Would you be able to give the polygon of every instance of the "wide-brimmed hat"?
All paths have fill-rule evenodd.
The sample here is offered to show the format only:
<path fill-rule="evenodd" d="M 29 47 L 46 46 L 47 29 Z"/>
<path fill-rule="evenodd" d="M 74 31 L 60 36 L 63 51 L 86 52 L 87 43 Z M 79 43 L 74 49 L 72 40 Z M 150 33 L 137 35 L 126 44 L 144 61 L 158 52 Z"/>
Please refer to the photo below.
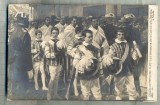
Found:
<path fill-rule="evenodd" d="M 79 73 L 79 76 L 86 78 L 89 78 L 95 76 L 98 72 L 99 68 L 99 64 L 97 63 L 99 63 L 97 59 L 93 59 L 93 61 L 89 67 L 86 67 L 88 68 L 84 70 L 84 73 Z"/>
<path fill-rule="evenodd" d="M 118 75 L 122 70 L 122 64 L 120 59 L 118 58 L 113 58 L 113 65 L 112 63 L 109 67 L 108 65 L 104 70 L 104 73 L 108 73 L 112 75 Z"/>
<path fill-rule="evenodd" d="M 18 24 L 19 25 L 23 25 L 21 26 L 28 25 L 29 24 L 29 20 L 27 14 L 26 14 L 22 12 L 18 12 L 18 14 L 17 12 L 14 18 L 14 22 Z"/>

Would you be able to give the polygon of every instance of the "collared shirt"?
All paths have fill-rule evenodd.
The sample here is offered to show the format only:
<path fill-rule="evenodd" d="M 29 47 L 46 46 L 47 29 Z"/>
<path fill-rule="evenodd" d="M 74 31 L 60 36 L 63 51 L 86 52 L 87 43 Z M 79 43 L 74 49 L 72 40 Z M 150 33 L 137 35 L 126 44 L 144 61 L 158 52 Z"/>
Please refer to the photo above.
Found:
<path fill-rule="evenodd" d="M 127 41 L 125 40 L 121 41 L 116 38 L 115 41 L 117 43 L 123 43 L 121 42 L 127 43 Z"/>
<path fill-rule="evenodd" d="M 113 52 L 113 56 L 116 57 L 121 58 L 123 55 L 126 47 L 127 41 L 126 40 L 122 41 L 121 41 L 116 38 L 115 40 L 115 44 L 114 42 L 110 47 L 110 51 L 108 52 Z"/>

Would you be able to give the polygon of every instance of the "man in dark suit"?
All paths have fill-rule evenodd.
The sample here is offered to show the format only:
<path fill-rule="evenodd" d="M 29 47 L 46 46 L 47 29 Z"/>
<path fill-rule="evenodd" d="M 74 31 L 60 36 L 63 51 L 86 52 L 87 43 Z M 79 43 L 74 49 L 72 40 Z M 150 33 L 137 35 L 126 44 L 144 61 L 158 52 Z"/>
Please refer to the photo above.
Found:
<path fill-rule="evenodd" d="M 8 86 L 11 90 L 11 94 L 14 96 L 20 97 L 21 98 L 25 95 L 27 91 L 27 87 L 29 82 L 28 81 L 28 71 L 29 71 L 33 69 L 32 63 L 31 50 L 31 39 L 29 34 L 26 28 L 27 28 L 29 24 L 28 19 L 24 14 L 17 14 L 15 24 L 16 22 L 16 27 L 14 31 L 10 37 L 8 45 L 8 58 L 9 72 L 8 82 L 12 84 Z"/>

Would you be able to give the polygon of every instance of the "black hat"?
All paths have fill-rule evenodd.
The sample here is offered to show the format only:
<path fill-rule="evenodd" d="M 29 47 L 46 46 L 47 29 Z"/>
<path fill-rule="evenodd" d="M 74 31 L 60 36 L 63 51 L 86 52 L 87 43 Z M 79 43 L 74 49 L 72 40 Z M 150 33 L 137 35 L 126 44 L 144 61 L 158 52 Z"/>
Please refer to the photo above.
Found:
<path fill-rule="evenodd" d="M 113 58 L 113 64 L 111 64 L 111 65 L 106 67 L 105 69 L 104 67 L 104 72 L 105 74 L 108 73 L 112 75 L 116 75 L 119 74 L 122 70 L 122 63 L 119 61 L 122 61 L 118 58 Z"/>
<path fill-rule="evenodd" d="M 97 63 L 99 63 L 97 59 L 93 59 L 93 63 L 88 67 L 89 68 L 85 70 L 83 74 L 79 73 L 79 77 L 80 76 L 83 78 L 89 78 L 94 76 L 97 75 L 99 68 L 99 64 Z"/>
<path fill-rule="evenodd" d="M 19 12 L 15 15 L 14 20 L 16 24 L 17 22 L 17 25 L 28 27 L 29 23 L 29 21 L 28 17 L 25 13 L 21 12 Z"/>

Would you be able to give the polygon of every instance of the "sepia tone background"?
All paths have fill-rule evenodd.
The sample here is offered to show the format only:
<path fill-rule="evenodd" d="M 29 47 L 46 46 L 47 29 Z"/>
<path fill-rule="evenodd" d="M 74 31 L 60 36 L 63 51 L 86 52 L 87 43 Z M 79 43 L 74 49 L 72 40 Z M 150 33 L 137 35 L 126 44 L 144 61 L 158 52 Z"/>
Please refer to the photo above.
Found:
<path fill-rule="evenodd" d="M 157 102 L 145 103 L 147 102 L 129 101 L 85 101 L 40 101 L 34 100 L 22 101 L 24 100 L 17 101 L 13 101 L 7 102 L 5 95 L 5 82 L 4 84 L 5 78 L 5 55 L 6 57 L 5 51 L 6 53 L 5 49 L 6 37 L 5 39 L 6 34 L 6 30 L 7 26 L 6 22 L 7 10 L 7 5 L 11 3 L 33 3 L 31 6 L 33 6 L 34 8 L 34 3 L 43 4 L 44 4 L 48 7 L 46 8 L 52 8 L 50 9 L 54 8 L 52 7 L 47 6 L 48 4 L 69 4 L 73 4 L 73 6 L 69 8 L 74 8 L 76 5 L 77 4 L 86 4 L 87 6 L 83 7 L 83 11 L 81 6 L 77 7 L 79 8 L 78 11 L 82 11 L 80 12 L 76 12 L 77 10 L 75 8 L 73 13 L 72 9 L 68 9 L 68 11 L 64 13 L 61 11 L 56 11 L 59 7 L 58 5 L 53 9 L 54 11 L 49 13 L 55 13 L 57 16 L 66 15 L 70 16 L 75 15 L 79 16 L 84 15 L 89 15 L 87 14 L 89 10 L 87 7 L 88 6 L 93 6 L 92 9 L 99 8 L 92 5 L 96 4 L 99 5 L 103 5 L 102 8 L 106 8 L 106 10 L 107 10 L 114 13 L 118 15 L 121 15 L 126 13 L 129 12 L 129 9 L 125 9 L 124 13 L 121 12 L 122 8 L 123 9 L 128 7 L 123 7 L 119 6 L 115 7 L 110 7 L 106 5 L 109 4 L 158 4 L 158 1 L 160 5 L 160 1 L 156 0 L 136 0 L 132 1 L 122 0 L 121 1 L 117 0 L 112 1 L 98 0 L 1 0 L 0 5 L 0 38 L 0 50 L 0 79 L 0 105 L 76 105 L 98 105 L 96 104 L 103 105 L 118 105 L 116 104 L 123 105 L 160 105 L 160 92 L 156 93 L 158 94 L 158 100 Z M 41 15 L 39 9 L 36 9 L 39 11 L 33 11 L 31 12 L 36 12 L 35 15 L 30 18 L 31 19 L 35 18 L 40 15 Z M 145 13 L 146 12 L 141 11 L 141 13 L 134 13 L 137 15 Z M 101 11 L 98 15 L 104 14 L 105 12 L 106 11 Z M 158 80 L 158 87 L 160 87 L 159 81 L 160 82 L 159 77 Z M 116 7 L 118 11 L 114 11 Z M 158 71 L 159 69 L 159 65 L 160 63 L 158 63 Z M 142 8 L 137 6 L 138 7 L 134 9 Z M 160 75 L 160 73 L 159 71 L 157 75 Z M 159 20 L 160 20 L 160 13 L 159 15 Z M 65 5 L 64 5 L 64 9 L 65 9 Z M 160 25 L 160 21 L 159 21 L 159 25 Z M 158 39 L 160 38 L 158 35 Z M 160 88 L 158 88 L 158 92 L 159 90 Z M 35 7 L 37 8 L 39 8 L 40 7 Z M 160 58 L 159 55 L 158 58 Z M 132 7 L 131 5 L 130 8 Z M 159 10 L 160 12 L 160 7 Z M 160 29 L 159 32 L 160 34 Z"/>

